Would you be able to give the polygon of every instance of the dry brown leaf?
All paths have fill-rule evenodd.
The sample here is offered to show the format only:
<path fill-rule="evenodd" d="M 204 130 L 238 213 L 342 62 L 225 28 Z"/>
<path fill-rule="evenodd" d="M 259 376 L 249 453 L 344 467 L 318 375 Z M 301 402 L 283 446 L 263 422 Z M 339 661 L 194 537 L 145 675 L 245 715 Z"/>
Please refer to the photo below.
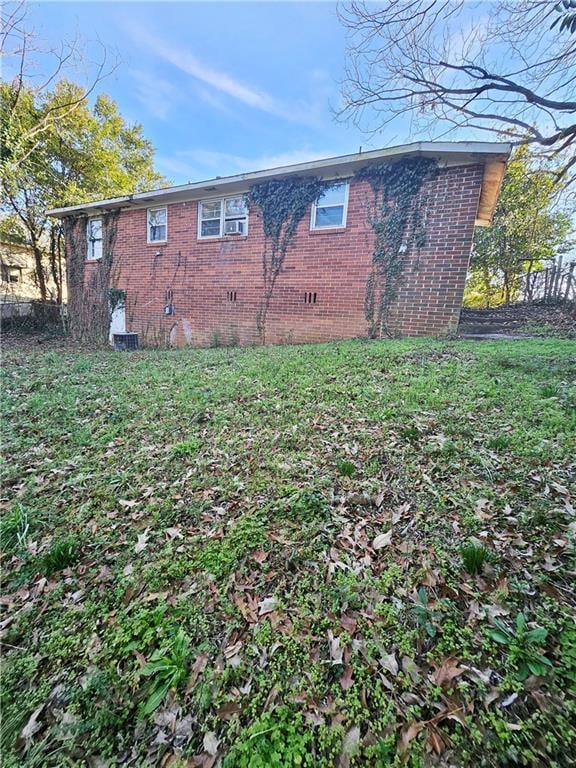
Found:
<path fill-rule="evenodd" d="M 233 717 L 241 712 L 241 707 L 239 703 L 233 702 L 228 702 L 221 706 L 217 711 L 218 717 L 224 720 L 229 720 Z"/>
<path fill-rule="evenodd" d="M 134 500 L 126 500 L 120 499 L 118 503 L 121 507 L 129 509 L 132 508 L 137 505 L 138 502 Z"/>
<path fill-rule="evenodd" d="M 426 722 L 422 722 L 418 723 L 413 723 L 404 725 L 401 730 L 399 739 L 398 748 L 399 753 L 402 754 L 406 752 L 411 741 L 418 736 L 418 735 L 426 726 Z"/>
<path fill-rule="evenodd" d="M 42 704 L 34 711 L 23 728 L 20 735 L 24 741 L 26 750 L 30 747 L 33 740 L 33 736 L 40 730 L 42 726 L 37 720 L 44 709 L 45 704 Z"/>
<path fill-rule="evenodd" d="M 213 756 L 217 754 L 219 744 L 219 740 L 214 732 L 210 731 L 205 734 L 203 740 L 203 748 L 208 754 Z"/>
<path fill-rule="evenodd" d="M 207 665 L 208 659 L 208 655 L 204 653 L 200 653 L 197 657 L 192 667 L 187 685 L 187 692 L 190 692 L 194 687 L 201 673 L 203 672 Z"/>
<path fill-rule="evenodd" d="M 340 645 L 340 641 L 339 637 L 334 637 L 334 636 L 331 630 L 328 630 L 328 636 L 330 657 L 333 664 L 338 664 L 342 663 L 343 651 Z"/>
<path fill-rule="evenodd" d="M 372 543 L 372 548 L 375 550 L 379 550 L 390 545 L 391 544 L 392 530 L 391 528 L 390 530 L 375 537 Z"/>
<path fill-rule="evenodd" d="M 398 675 L 399 666 L 394 653 L 383 655 L 380 659 L 380 664 L 389 672 L 394 676 Z"/>
<path fill-rule="evenodd" d="M 258 603 L 258 611 L 260 616 L 262 616 L 272 612 L 276 609 L 277 605 L 277 598 L 273 597 L 264 598 L 264 599 Z"/>
<path fill-rule="evenodd" d="M 451 683 L 453 679 L 463 674 L 466 670 L 463 668 L 458 666 L 458 663 L 454 657 L 448 657 L 442 664 L 432 675 L 432 679 L 438 686 L 442 687 Z"/>
<path fill-rule="evenodd" d="M 347 664 L 344 669 L 344 673 L 340 679 L 340 684 L 344 692 L 353 686 L 353 671 L 351 665 Z"/>
<path fill-rule="evenodd" d="M 338 768 L 349 768 L 352 757 L 355 755 L 358 749 L 360 741 L 360 728 L 356 726 L 347 731 L 342 744 L 342 748 L 338 762 Z"/>
<path fill-rule="evenodd" d="M 134 548 L 135 553 L 138 554 L 142 552 L 146 547 L 148 542 L 150 529 L 146 528 L 144 532 L 138 535 L 136 544 Z"/>
<path fill-rule="evenodd" d="M 357 620 L 344 614 L 340 617 L 340 623 L 343 628 L 352 635 L 355 633 L 357 625 Z"/>
<path fill-rule="evenodd" d="M 443 753 L 446 747 L 446 745 L 444 741 L 437 730 L 433 728 L 431 728 L 428 733 L 427 746 L 428 751 L 432 751 L 439 755 Z"/>

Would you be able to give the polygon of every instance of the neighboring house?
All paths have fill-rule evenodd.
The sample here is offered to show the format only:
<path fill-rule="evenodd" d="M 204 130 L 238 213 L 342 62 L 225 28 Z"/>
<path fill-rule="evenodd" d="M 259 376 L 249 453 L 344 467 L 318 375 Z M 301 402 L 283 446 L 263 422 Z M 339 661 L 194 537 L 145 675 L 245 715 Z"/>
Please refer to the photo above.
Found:
<path fill-rule="evenodd" d="M 41 297 L 36 278 L 34 254 L 32 248 L 28 244 L 6 241 L 0 241 L 0 303 L 5 304 L 11 303 L 28 304 L 32 301 L 40 301 Z M 48 274 L 46 280 L 49 300 L 53 301 L 57 293 L 53 279 Z M 63 285 L 64 301 L 66 297 L 66 289 Z"/>
<path fill-rule="evenodd" d="M 27 302 L 40 298 L 38 288 L 34 279 L 34 256 L 31 248 L 25 244 L 0 241 L 0 300 L 3 304 L 10 302 Z"/>
<path fill-rule="evenodd" d="M 424 182 L 423 193 L 427 201 L 425 243 L 405 249 L 405 265 L 386 331 L 410 335 L 446 334 L 457 328 L 475 225 L 490 224 L 510 149 L 509 144 L 474 142 L 428 142 L 389 148 L 205 181 L 50 211 L 82 234 L 82 286 L 102 286 L 102 256 L 112 255 L 112 281 L 109 286 L 126 292 L 126 330 L 139 333 L 142 344 L 183 344 L 311 342 L 369 336 L 367 313 L 367 290 L 374 263 L 373 192 L 368 182 L 357 177 L 361 169 L 414 157 L 434 158 L 438 169 L 433 179 Z M 271 245 L 264 235 L 261 210 L 246 203 L 251 187 L 268 181 L 314 177 L 331 183 L 300 220 L 268 299 L 265 340 L 260 326 L 267 285 L 263 267 Z"/>

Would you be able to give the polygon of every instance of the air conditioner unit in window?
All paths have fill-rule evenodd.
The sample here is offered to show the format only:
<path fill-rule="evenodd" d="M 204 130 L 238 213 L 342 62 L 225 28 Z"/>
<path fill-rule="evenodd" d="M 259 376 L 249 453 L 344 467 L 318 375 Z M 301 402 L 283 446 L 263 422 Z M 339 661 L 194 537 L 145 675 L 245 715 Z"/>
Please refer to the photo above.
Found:
<path fill-rule="evenodd" d="M 245 222 L 242 220 L 233 220 L 225 222 L 225 235 L 237 235 L 245 233 Z"/>

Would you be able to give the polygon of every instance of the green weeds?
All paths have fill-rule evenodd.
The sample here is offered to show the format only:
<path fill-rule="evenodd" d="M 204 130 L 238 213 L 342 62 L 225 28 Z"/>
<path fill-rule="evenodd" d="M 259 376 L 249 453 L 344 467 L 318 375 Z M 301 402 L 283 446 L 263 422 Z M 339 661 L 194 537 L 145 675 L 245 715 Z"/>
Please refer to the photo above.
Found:
<path fill-rule="evenodd" d="M 464 567 L 471 575 L 476 575 L 481 574 L 485 563 L 489 558 L 489 552 L 487 548 L 481 544 L 470 542 L 461 547 L 460 553 Z"/>
<path fill-rule="evenodd" d="M 190 650 L 188 640 L 183 630 L 179 629 L 168 645 L 154 652 L 149 660 L 140 672 L 140 676 L 149 678 L 149 682 L 146 688 L 146 700 L 142 707 L 142 715 L 149 715 L 157 709 L 164 700 L 170 690 L 177 691 L 180 686 L 187 680 Z"/>
<path fill-rule="evenodd" d="M 49 549 L 40 559 L 40 568 L 45 575 L 49 576 L 58 571 L 61 571 L 74 565 L 79 561 L 81 554 L 80 543 L 76 538 L 70 537 L 57 539 L 52 542 Z"/>
<path fill-rule="evenodd" d="M 287 707 L 280 707 L 275 710 L 264 714 L 250 726 L 233 746 L 224 763 L 224 768 L 296 768 L 315 765 L 310 750 L 312 739 L 311 731 L 305 726 L 302 716 Z"/>
<path fill-rule="evenodd" d="M 523 681 L 531 674 L 540 676 L 546 674 L 553 665 L 551 661 L 539 651 L 547 639 L 548 632 L 545 628 L 537 627 L 529 630 L 524 614 L 520 612 L 516 618 L 514 627 L 510 627 L 498 619 L 494 620 L 495 628 L 488 631 L 490 638 L 501 645 L 505 646 L 509 661 L 514 671 L 514 675 L 518 680 Z"/>
<path fill-rule="evenodd" d="M 2 374 L 2 441 L 0 539 L 3 578 L 3 761 L 8 768 L 95 764 L 223 764 L 227 766 L 422 766 L 431 760 L 459 765 L 570 765 L 576 717 L 576 666 L 571 551 L 575 441 L 574 342 L 542 340 L 492 344 L 414 340 L 247 349 L 210 350 L 139 351 L 128 357 L 111 352 L 7 353 Z"/>

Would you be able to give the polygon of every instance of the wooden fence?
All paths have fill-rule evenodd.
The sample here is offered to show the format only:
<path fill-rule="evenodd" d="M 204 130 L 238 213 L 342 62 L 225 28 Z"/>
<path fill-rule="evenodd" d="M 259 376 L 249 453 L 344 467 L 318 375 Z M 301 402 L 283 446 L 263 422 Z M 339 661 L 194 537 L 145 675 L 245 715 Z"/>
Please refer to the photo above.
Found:
<path fill-rule="evenodd" d="M 555 262 L 549 266 L 543 269 L 526 273 L 523 277 L 521 287 L 517 301 L 522 302 L 535 302 L 556 303 L 576 301 L 576 261 L 565 265 L 560 262 Z"/>

